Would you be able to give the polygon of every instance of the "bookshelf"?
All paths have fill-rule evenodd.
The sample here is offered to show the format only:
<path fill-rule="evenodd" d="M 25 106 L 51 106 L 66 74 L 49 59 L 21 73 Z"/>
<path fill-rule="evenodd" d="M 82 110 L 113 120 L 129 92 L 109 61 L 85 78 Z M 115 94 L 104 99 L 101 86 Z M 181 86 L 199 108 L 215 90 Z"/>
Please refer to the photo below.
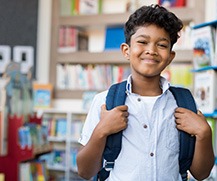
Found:
<path fill-rule="evenodd" d="M 217 120 L 217 92 L 216 94 L 217 88 L 217 63 L 216 59 L 217 51 L 216 43 L 217 33 L 216 35 L 217 29 L 217 20 L 214 21 L 206 22 L 198 24 L 193 27 L 193 31 L 192 36 L 194 36 L 193 53 L 193 62 L 194 68 L 192 71 L 194 75 L 194 90 L 193 94 L 199 110 L 201 110 L 209 123 L 212 130 L 213 145 L 215 156 L 217 155 L 217 136 L 216 132 L 217 126 L 216 122 Z M 212 180 L 216 180 L 217 176 L 217 158 L 216 158 L 214 167 L 208 179 Z M 206 50 L 202 54 L 198 54 L 198 50 Z M 208 60 L 205 64 L 201 64 L 201 60 Z M 198 32 L 203 33 L 196 37 Z M 209 50 L 213 47 L 214 44 L 213 50 Z M 203 46 L 205 44 L 208 46 Z M 194 179 L 191 180 L 194 181 Z"/>
<path fill-rule="evenodd" d="M 48 130 L 48 142 L 52 145 L 53 151 L 47 155 L 45 159 L 47 164 L 48 173 L 51 178 L 69 181 L 75 178 L 79 180 L 83 180 L 77 176 L 77 168 L 75 160 L 79 147 L 78 141 L 83 123 L 87 113 L 86 111 L 78 110 L 74 109 L 70 110 L 67 107 L 66 109 L 60 108 L 49 108 L 51 109 L 37 110 L 43 112 L 43 124 L 47 125 L 51 123 L 51 122 L 55 123 L 55 126 L 51 126 L 56 132 L 51 134 L 51 130 Z M 62 131 L 61 135 L 57 133 L 60 125 L 56 123 L 60 120 L 65 121 L 64 128 L 61 126 Z M 56 161 L 60 159 L 62 161 Z M 42 158 L 43 160 L 43 155 Z"/>
<path fill-rule="evenodd" d="M 119 50 L 98 52 L 78 51 L 70 53 L 58 53 L 58 35 L 60 26 L 73 26 L 90 31 L 93 29 L 99 29 L 105 27 L 112 26 L 116 26 L 123 25 L 128 18 L 130 14 L 129 12 L 124 13 L 104 14 L 82 15 L 64 16 L 60 16 L 60 0 L 52 0 L 52 17 L 51 36 L 50 63 L 50 71 L 49 75 L 50 79 L 49 81 L 54 85 L 54 98 L 82 98 L 83 90 L 78 90 L 58 89 L 56 85 L 56 81 L 57 77 L 56 72 L 56 66 L 58 63 L 65 64 L 80 64 L 84 65 L 89 64 L 109 64 L 124 65 L 128 65 L 128 62 L 124 58 Z M 204 10 L 205 2 L 204 0 L 194 1 L 187 0 L 187 7 L 182 7 L 170 8 L 170 10 L 183 20 L 184 24 L 188 24 L 193 21 L 196 24 L 204 22 Z M 187 49 L 181 49 L 176 51 L 177 55 L 174 63 L 191 63 L 193 55 L 191 50 Z"/>
<path fill-rule="evenodd" d="M 216 117 L 217 103 L 216 105 L 217 97 L 216 91 L 217 89 L 216 85 L 217 79 L 217 64 L 216 57 L 217 53 L 216 42 L 217 20 L 213 21 L 199 24 L 193 27 L 194 42 L 193 47 L 194 45 L 193 52 L 193 63 L 194 67 L 193 71 L 195 75 L 195 79 L 194 95 L 199 107 L 203 113 L 209 117 Z M 199 93 L 201 93 L 200 89 L 204 89 L 204 96 L 203 96 Z M 204 52 L 199 54 L 198 50 Z M 201 33 L 197 36 L 196 36 L 198 32 Z M 204 83 L 204 80 L 208 80 L 206 81 Z M 198 80 L 196 78 L 199 77 Z"/>
<path fill-rule="evenodd" d="M 7 154 L 4 156 L 0 156 L 0 163 L 1 161 L 0 168 L 0 172 L 5 174 L 5 181 L 11 181 L 9 180 L 18 181 L 19 179 L 19 165 L 23 162 L 27 162 L 39 156 L 40 155 L 47 153 L 51 151 L 51 146 L 48 144 L 38 147 L 29 147 L 21 148 L 21 146 L 18 142 L 19 138 L 18 136 L 18 132 L 19 128 L 23 126 L 23 118 L 21 115 L 20 117 L 15 115 L 16 116 L 8 116 L 8 143 L 7 141 L 8 149 Z M 42 118 L 30 117 L 30 122 L 38 124 L 40 124 Z"/>

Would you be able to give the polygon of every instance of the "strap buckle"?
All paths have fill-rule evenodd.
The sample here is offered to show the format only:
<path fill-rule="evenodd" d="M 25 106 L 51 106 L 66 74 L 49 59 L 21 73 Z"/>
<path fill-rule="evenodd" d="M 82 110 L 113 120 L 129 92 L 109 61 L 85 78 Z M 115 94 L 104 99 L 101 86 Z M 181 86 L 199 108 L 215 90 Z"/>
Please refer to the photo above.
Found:
<path fill-rule="evenodd" d="M 104 167 L 106 171 L 111 171 L 112 170 L 114 166 L 114 162 L 107 162 L 106 160 L 105 165 Z"/>
<path fill-rule="evenodd" d="M 183 181 L 187 181 L 188 180 L 187 175 L 188 177 L 188 173 L 186 172 L 181 174 L 182 180 Z"/>

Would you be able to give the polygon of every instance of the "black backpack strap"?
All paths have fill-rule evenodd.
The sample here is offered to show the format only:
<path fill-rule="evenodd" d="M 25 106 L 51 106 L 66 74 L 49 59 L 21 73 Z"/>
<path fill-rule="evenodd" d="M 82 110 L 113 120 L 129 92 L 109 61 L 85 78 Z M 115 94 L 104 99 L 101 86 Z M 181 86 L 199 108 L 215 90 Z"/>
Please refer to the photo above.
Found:
<path fill-rule="evenodd" d="M 187 133 L 183 131 L 180 131 L 180 146 L 179 161 L 180 173 L 182 176 L 183 181 L 187 180 L 187 170 L 189 170 L 192 163 L 193 155 L 194 155 L 195 141 L 195 137 L 193 137 Z M 197 113 L 197 108 L 193 97 L 191 93 L 188 89 L 177 87 L 170 87 L 169 91 L 170 90 L 175 98 L 178 106 L 181 107 L 186 108 L 196 113 Z"/>
<path fill-rule="evenodd" d="M 117 158 L 120 152 L 122 143 L 122 131 L 119 132 L 111 135 L 107 137 L 107 139 L 103 155 L 103 158 L 106 160 L 105 165 L 99 172 L 97 178 L 101 181 L 106 180 L 104 179 L 108 178 L 110 171 L 114 166 L 115 159 Z M 126 96 L 126 85 L 127 81 L 123 81 L 125 82 L 118 83 L 111 86 L 108 92 L 106 99 L 106 106 L 107 110 L 110 110 L 117 106 L 123 105 L 125 104 Z"/>

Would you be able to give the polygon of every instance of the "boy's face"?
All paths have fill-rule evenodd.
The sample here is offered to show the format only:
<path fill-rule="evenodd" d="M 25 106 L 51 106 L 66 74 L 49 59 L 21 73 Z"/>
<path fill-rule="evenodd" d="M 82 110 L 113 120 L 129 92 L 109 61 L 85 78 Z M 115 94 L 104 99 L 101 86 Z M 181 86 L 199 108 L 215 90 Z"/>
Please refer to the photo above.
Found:
<path fill-rule="evenodd" d="M 139 27 L 135 34 L 131 36 L 130 47 L 126 44 L 122 44 L 122 51 L 125 57 L 130 61 L 132 73 L 133 76 L 152 77 L 159 76 L 162 71 L 173 59 L 175 55 L 175 52 L 171 51 L 171 44 L 169 34 L 163 29 L 155 25 L 146 25 L 148 26 Z"/>

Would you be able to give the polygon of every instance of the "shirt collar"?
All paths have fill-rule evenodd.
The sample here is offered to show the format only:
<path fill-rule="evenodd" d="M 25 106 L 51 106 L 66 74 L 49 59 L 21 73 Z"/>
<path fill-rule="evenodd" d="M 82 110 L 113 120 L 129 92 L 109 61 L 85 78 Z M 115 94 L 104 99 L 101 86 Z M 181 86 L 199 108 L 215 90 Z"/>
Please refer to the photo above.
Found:
<path fill-rule="evenodd" d="M 160 85 L 162 90 L 162 94 L 168 90 L 170 86 L 170 84 L 165 78 L 161 76 L 160 79 Z M 129 75 L 127 79 L 126 90 L 127 95 L 131 94 L 132 92 L 132 75 Z"/>

